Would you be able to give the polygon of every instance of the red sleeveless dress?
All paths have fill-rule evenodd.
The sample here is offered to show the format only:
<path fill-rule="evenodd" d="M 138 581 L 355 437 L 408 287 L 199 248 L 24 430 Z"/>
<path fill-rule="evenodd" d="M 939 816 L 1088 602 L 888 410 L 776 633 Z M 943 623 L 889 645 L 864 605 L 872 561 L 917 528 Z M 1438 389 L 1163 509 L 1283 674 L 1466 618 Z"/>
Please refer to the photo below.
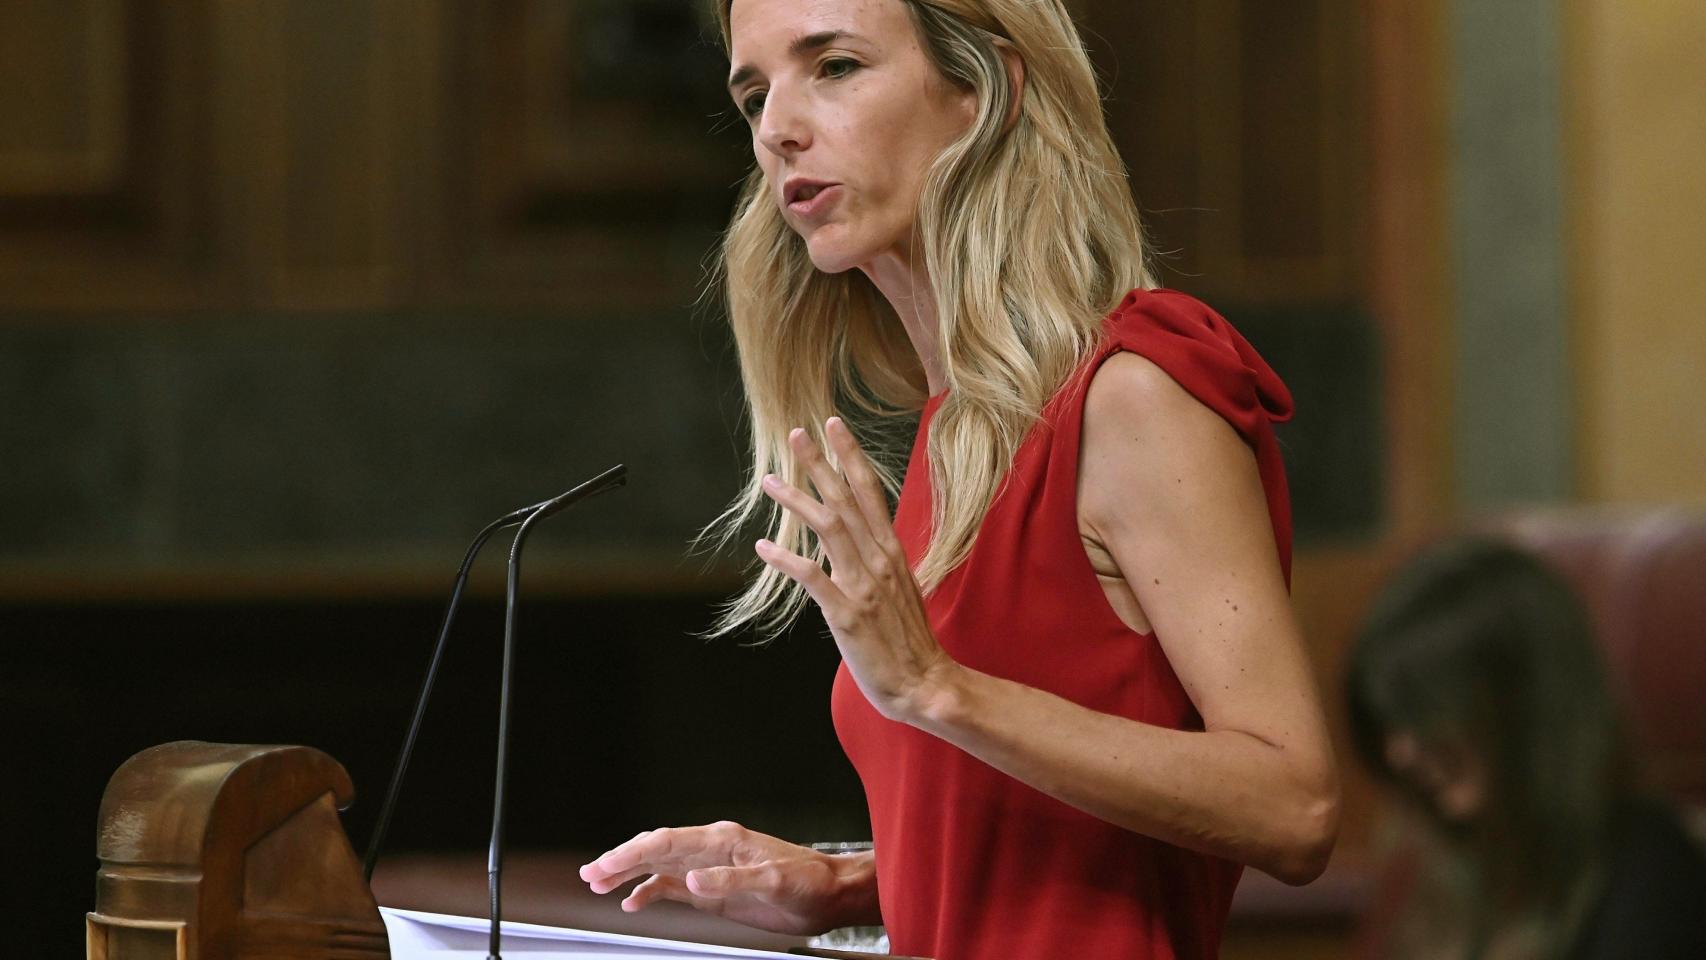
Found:
<path fill-rule="evenodd" d="M 836 730 L 865 787 L 873 829 L 880 902 L 894 953 L 948 960 L 1094 960 L 1098 958 L 1215 958 L 1241 865 L 1182 849 L 1117 827 L 1051 798 L 929 734 L 882 718 L 865 700 L 843 664 L 833 683 L 832 712 Z M 1284 471 L 1271 423 L 1289 418 L 1292 404 L 1284 384 L 1227 322 L 1199 301 L 1173 291 L 1133 291 L 1105 321 L 1105 338 L 1043 410 L 1043 420 L 1020 446 L 1009 478 L 990 507 L 969 557 L 925 600 L 931 623 L 947 654 L 971 668 L 1045 690 L 1092 709 L 1172 729 L 1202 729 L 1202 722 L 1153 635 L 1139 635 L 1117 618 L 1084 552 L 1077 525 L 1076 482 L 1083 401 L 1089 379 L 1101 362 L 1121 349 L 1144 355 L 1235 427 L 1256 453 L 1281 563 L 1289 581 L 1291 523 Z M 940 396 L 925 406 L 894 522 L 898 536 L 915 564 L 928 541 L 932 496 L 925 441 Z"/>

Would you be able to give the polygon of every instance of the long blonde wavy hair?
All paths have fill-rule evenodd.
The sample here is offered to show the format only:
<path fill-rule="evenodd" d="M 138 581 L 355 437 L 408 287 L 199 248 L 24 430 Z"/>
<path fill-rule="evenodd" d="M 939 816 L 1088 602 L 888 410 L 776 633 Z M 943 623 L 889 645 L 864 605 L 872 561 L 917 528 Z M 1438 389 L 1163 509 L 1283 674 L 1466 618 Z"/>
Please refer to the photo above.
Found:
<path fill-rule="evenodd" d="M 965 558 L 1024 436 L 1097 339 L 1102 319 L 1131 288 L 1150 286 L 1140 225 L 1123 166 L 1107 130 L 1093 70 L 1069 13 L 1060 0 L 897 0 L 906 4 L 932 63 L 946 80 L 977 95 L 978 115 L 964 135 L 944 149 L 925 174 L 913 236 L 933 288 L 941 356 L 949 388 L 928 431 L 928 467 L 934 491 L 931 542 L 912 572 L 926 594 Z M 702 536 L 720 546 L 760 519 L 782 547 L 824 562 L 823 547 L 799 518 L 774 506 L 759 485 L 766 472 L 807 490 L 811 483 L 786 446 L 788 431 L 800 425 L 822 443 L 823 423 L 839 412 L 856 431 L 892 497 L 898 490 L 907 450 L 890 428 L 921 408 L 928 392 L 918 356 L 892 307 L 861 270 L 828 275 L 814 268 L 802 238 L 787 225 L 760 168 L 747 178 L 712 278 L 723 284 L 748 406 L 753 452 L 750 482 Z M 805 605 L 804 589 L 768 565 L 724 608 L 711 634 L 720 636 L 750 623 L 766 638 L 786 628 Z M 1008 124 L 1013 88 L 1000 48 L 1014 49 L 1026 66 L 1017 120 Z M 725 49 L 730 49 L 730 0 L 715 0 Z"/>

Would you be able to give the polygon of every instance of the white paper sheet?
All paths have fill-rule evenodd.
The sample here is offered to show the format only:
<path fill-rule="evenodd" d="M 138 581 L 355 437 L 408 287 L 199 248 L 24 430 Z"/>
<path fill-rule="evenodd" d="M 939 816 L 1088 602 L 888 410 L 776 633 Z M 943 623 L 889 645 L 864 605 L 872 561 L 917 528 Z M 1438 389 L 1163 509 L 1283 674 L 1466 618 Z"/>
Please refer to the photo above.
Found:
<path fill-rule="evenodd" d="M 629 960 L 633 958 L 674 958 L 701 960 L 708 958 L 744 958 L 748 960 L 800 960 L 794 955 L 769 951 L 718 946 L 505 921 L 502 925 L 502 952 L 531 960 L 555 960 L 560 957 L 581 960 Z M 379 910 L 386 925 L 393 960 L 449 960 L 453 958 L 486 958 L 489 939 L 489 919 L 465 917 L 383 907 Z"/>

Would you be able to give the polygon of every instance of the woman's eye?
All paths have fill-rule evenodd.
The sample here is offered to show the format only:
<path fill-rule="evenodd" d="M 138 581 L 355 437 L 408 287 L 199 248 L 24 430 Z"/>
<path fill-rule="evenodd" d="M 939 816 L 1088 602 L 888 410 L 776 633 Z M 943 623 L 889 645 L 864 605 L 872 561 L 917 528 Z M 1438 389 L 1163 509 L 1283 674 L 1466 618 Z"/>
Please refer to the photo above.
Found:
<path fill-rule="evenodd" d="M 760 92 L 748 95 L 741 101 L 740 108 L 744 116 L 750 119 L 755 117 L 762 111 L 764 103 L 764 94 Z"/>
<path fill-rule="evenodd" d="M 833 58 L 823 62 L 821 69 L 824 74 L 831 78 L 837 78 L 845 76 L 855 71 L 859 66 L 858 62 L 845 58 Z"/>

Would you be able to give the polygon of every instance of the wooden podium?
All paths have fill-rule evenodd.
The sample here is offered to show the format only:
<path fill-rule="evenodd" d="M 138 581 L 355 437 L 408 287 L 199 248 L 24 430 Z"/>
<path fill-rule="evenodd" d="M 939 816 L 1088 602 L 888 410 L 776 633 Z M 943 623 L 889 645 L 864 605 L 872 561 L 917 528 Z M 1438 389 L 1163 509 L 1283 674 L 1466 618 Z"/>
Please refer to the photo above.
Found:
<path fill-rule="evenodd" d="M 98 819 L 96 910 L 87 915 L 87 960 L 371 960 L 391 957 L 388 937 L 375 900 L 337 814 L 354 799 L 354 787 L 342 766 L 323 752 L 302 746 L 259 746 L 180 741 L 143 750 L 118 767 L 103 796 Z M 790 951 L 804 956 L 874 959 L 874 955 L 798 948 Z"/>
<path fill-rule="evenodd" d="M 181 741 L 150 748 L 127 760 L 112 776 L 102 800 L 98 822 L 96 910 L 87 917 L 87 957 L 91 960 L 357 960 L 390 956 L 385 926 L 337 814 L 353 800 L 354 788 L 342 766 L 321 751 L 299 746 L 234 745 Z"/>

